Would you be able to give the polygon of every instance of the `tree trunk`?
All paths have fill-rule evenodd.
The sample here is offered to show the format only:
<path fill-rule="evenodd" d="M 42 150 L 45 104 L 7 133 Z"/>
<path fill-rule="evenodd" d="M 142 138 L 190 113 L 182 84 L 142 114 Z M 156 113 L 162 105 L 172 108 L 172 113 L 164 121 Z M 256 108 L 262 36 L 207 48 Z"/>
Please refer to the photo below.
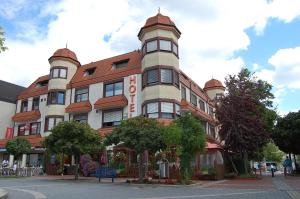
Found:
<path fill-rule="evenodd" d="M 79 175 L 78 174 L 78 164 L 79 160 L 78 162 L 78 157 L 79 156 L 75 155 L 75 180 L 78 180 Z"/>
<path fill-rule="evenodd" d="M 235 173 L 238 175 L 239 174 L 237 169 L 233 161 L 231 156 L 229 154 L 228 156 L 231 163 Z"/>
<path fill-rule="evenodd" d="M 141 183 L 143 180 L 143 153 L 140 153 L 139 156 L 139 182 Z"/>
<path fill-rule="evenodd" d="M 248 156 L 247 152 L 243 152 L 244 167 L 245 174 L 248 175 Z"/>

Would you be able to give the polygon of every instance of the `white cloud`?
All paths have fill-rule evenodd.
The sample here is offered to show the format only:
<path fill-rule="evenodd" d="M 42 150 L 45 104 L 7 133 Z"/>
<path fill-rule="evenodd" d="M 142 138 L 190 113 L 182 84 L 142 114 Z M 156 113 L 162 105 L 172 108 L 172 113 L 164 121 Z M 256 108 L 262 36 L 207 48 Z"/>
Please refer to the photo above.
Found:
<path fill-rule="evenodd" d="M 160 5 L 162 14 L 170 16 L 182 33 L 179 43 L 181 68 L 201 86 L 212 77 L 223 80 L 225 75 L 238 72 L 244 63 L 241 57 L 235 57 L 234 53 L 239 50 L 246 49 L 250 43 L 249 37 L 245 32 L 246 28 L 254 27 L 258 34 L 262 34 L 269 18 L 275 18 L 289 22 L 299 15 L 300 10 L 299 1 L 295 0 L 276 0 L 269 2 L 261 0 L 250 0 L 246 1 L 234 0 L 199 1 L 191 0 L 184 1 L 180 0 L 164 1 L 156 0 L 152 1 L 144 0 L 112 0 L 108 1 L 88 0 L 75 0 L 51 1 L 39 6 L 40 11 L 34 18 L 23 20 L 16 14 L 25 11 L 30 14 L 32 0 L 20 0 L 16 3 L 13 1 L 0 5 L 0 11 L 6 10 L 3 16 L 10 19 L 14 24 L 18 24 L 19 34 L 18 40 L 13 40 L 8 37 L 7 44 L 9 50 L 0 54 L 1 72 L 0 79 L 27 85 L 37 77 L 48 73 L 49 67 L 47 60 L 56 49 L 64 47 L 67 42 L 68 47 L 76 53 L 79 60 L 83 64 L 140 48 L 140 43 L 137 37 L 137 33 L 148 17 L 155 15 Z M 48 16 L 52 16 L 50 23 L 42 31 L 39 22 Z M 107 43 L 103 39 L 104 35 L 112 35 Z"/>

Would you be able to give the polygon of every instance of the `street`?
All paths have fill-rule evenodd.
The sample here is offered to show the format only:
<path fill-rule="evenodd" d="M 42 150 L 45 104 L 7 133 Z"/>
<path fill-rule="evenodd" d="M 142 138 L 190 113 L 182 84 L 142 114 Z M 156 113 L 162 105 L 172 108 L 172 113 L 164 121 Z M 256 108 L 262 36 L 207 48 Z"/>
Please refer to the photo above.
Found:
<path fill-rule="evenodd" d="M 118 182 L 113 184 L 108 181 L 99 184 L 96 180 L 89 180 L 83 179 L 76 182 L 72 180 L 56 180 L 44 178 L 29 178 L 7 179 L 0 179 L 0 187 L 8 192 L 8 199 L 16 199 L 20 198 L 25 199 L 60 199 L 64 198 L 73 199 L 90 199 L 94 198 L 109 199 L 119 198 L 132 199 L 177 199 L 192 198 L 232 199 L 237 198 L 250 199 L 258 199 L 262 198 L 267 199 L 291 199 L 299 198 L 299 185 L 300 179 L 297 177 L 291 177 L 287 179 L 281 176 L 277 176 L 274 178 L 267 176 L 262 180 L 230 180 L 206 182 L 202 185 L 188 186 L 171 186 L 149 185 L 135 185 Z"/>

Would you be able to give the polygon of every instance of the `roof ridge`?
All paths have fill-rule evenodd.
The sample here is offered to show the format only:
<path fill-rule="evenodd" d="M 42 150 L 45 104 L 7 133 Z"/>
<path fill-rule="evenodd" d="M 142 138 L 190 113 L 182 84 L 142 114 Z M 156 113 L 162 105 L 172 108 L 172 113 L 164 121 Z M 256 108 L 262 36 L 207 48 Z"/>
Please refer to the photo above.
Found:
<path fill-rule="evenodd" d="M 125 53 L 117 55 L 103 59 L 95 61 L 89 62 L 91 63 L 83 64 L 82 67 L 90 64 L 95 63 L 102 61 L 104 61 L 110 59 L 115 58 L 119 56 L 121 56 L 132 53 L 136 52 L 140 52 L 140 49 L 136 49 L 138 50 L 135 50 Z"/>

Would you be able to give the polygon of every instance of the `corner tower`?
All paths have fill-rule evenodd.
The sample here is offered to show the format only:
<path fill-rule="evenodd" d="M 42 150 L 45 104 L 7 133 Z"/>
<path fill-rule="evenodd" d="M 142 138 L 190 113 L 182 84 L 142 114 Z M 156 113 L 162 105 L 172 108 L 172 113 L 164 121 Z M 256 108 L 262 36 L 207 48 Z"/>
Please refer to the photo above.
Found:
<path fill-rule="evenodd" d="M 221 82 L 219 80 L 215 79 L 212 79 L 210 80 L 205 83 L 204 90 L 210 98 L 211 99 L 213 100 L 220 97 L 224 95 L 225 88 Z"/>
<path fill-rule="evenodd" d="M 48 59 L 50 66 L 50 71 L 48 87 L 48 95 L 46 115 L 45 122 L 45 128 L 44 128 L 46 132 L 50 131 L 55 125 L 64 120 L 65 110 L 66 106 L 69 102 L 70 93 L 67 93 L 67 87 L 68 84 L 76 72 L 78 67 L 80 67 L 80 63 L 77 59 L 76 54 L 67 48 L 63 48 L 55 51 L 53 55 Z M 70 92 L 69 88 L 68 92 Z"/>
<path fill-rule="evenodd" d="M 171 19 L 159 13 L 152 17 L 148 18 L 144 26 L 139 30 L 138 37 L 141 42 L 142 48 L 142 109 L 143 115 L 152 118 L 160 118 L 171 119 L 175 118 L 177 113 L 179 113 L 180 106 L 179 106 L 181 99 L 180 93 L 179 72 L 178 39 L 180 38 L 181 33 Z"/>

